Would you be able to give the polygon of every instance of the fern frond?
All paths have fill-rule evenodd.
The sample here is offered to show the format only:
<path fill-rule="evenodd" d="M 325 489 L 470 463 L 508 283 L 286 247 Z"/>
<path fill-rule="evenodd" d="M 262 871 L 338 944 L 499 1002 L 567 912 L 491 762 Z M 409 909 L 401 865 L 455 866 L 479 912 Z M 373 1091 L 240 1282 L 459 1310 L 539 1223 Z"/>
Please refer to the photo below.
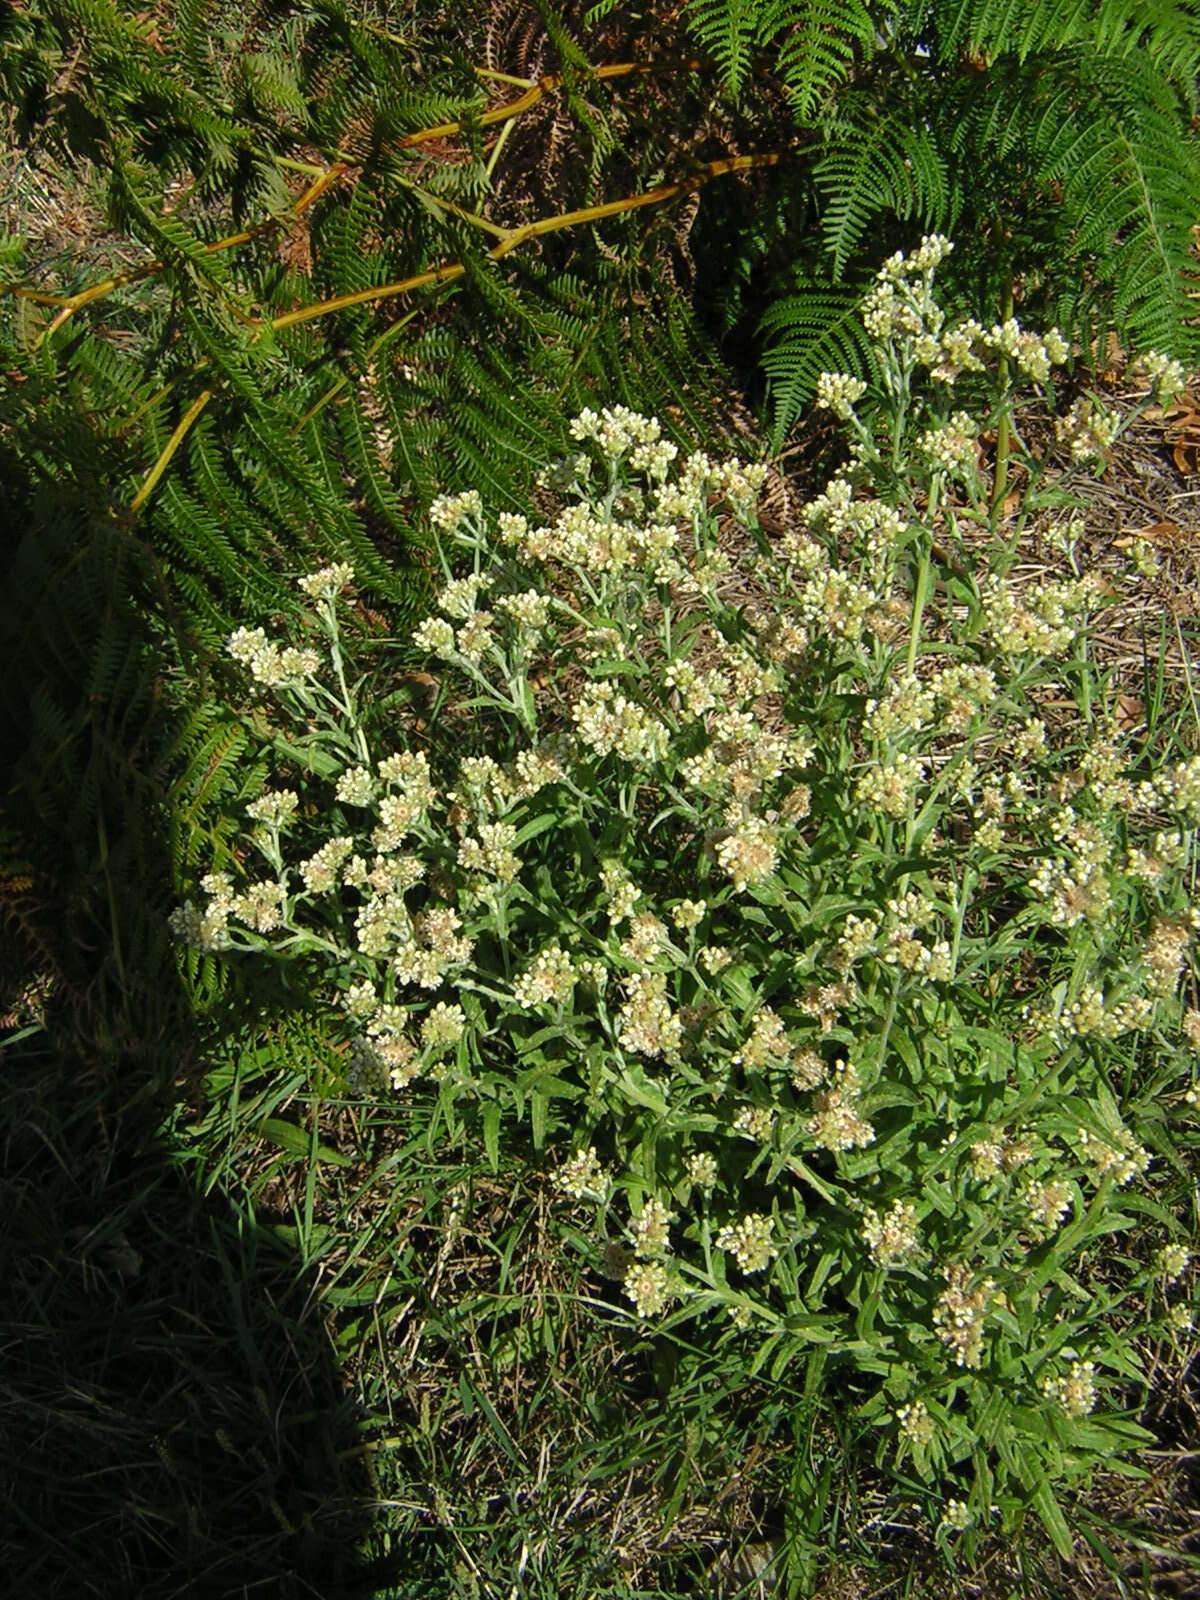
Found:
<path fill-rule="evenodd" d="M 872 7 L 862 0 L 786 0 L 770 8 L 774 16 L 760 30 L 759 41 L 763 47 L 778 45 L 777 65 L 799 120 L 808 121 L 835 88 L 849 77 L 858 51 L 869 52 L 873 45 L 877 26 Z"/>
<path fill-rule="evenodd" d="M 935 135 L 964 173 L 998 166 L 1015 176 L 1014 198 L 1024 190 L 1026 207 L 1043 206 L 1055 245 L 1060 312 L 1070 333 L 1091 339 L 1097 317 L 1136 346 L 1159 345 L 1187 358 L 1200 347 L 1189 290 L 1193 286 L 1192 229 L 1200 210 L 1200 147 L 1186 120 L 1186 97 L 1146 54 L 1102 58 L 1083 48 L 1059 53 L 1052 65 L 1032 74 L 1010 59 L 986 73 L 965 75 L 938 107 Z"/>
<path fill-rule="evenodd" d="M 725 91 L 736 100 L 742 91 L 750 71 L 753 50 L 759 40 L 764 14 L 774 7 L 763 4 L 763 0 L 690 0 L 688 7 L 689 27 L 698 44 L 712 59 L 720 74 Z"/>
<path fill-rule="evenodd" d="M 950 5 L 927 8 L 944 60 L 964 48 L 979 56 L 1013 55 L 1022 63 L 1032 56 L 1083 47 L 1094 57 L 1122 58 L 1137 53 L 1182 82 L 1194 77 L 1200 46 L 1200 18 L 1190 0 L 956 0 Z"/>
<path fill-rule="evenodd" d="M 806 122 L 832 89 L 847 78 L 858 50 L 869 51 L 875 39 L 876 21 L 873 9 L 865 0 L 688 0 L 687 24 L 698 45 L 711 57 L 721 76 L 725 91 L 736 101 L 744 87 L 757 54 L 773 56 L 772 66 L 782 80 L 799 119 Z"/>
<path fill-rule="evenodd" d="M 861 290 L 812 284 L 775 302 L 762 319 L 759 330 L 768 340 L 762 359 L 772 411 L 772 442 L 776 449 L 813 396 L 819 375 L 826 370 L 861 375 L 871 371 L 871 347 L 860 317 Z"/>
<path fill-rule="evenodd" d="M 1198 347 L 1193 305 L 1187 290 L 1197 275 L 1191 261 L 1192 230 L 1200 210 L 1200 145 L 1193 134 L 1180 137 L 1177 118 L 1142 94 L 1130 105 L 1127 76 L 1115 63 L 1102 72 L 1091 62 L 1084 71 L 1093 93 L 1090 119 L 1073 139 L 1059 135 L 1047 150 L 1040 177 L 1059 184 L 1076 221 L 1075 246 L 1082 262 L 1094 259 L 1111 283 L 1113 321 L 1135 347 L 1155 346 L 1191 355 Z"/>
<path fill-rule="evenodd" d="M 925 227 L 945 228 L 953 210 L 945 156 L 925 126 L 904 124 L 898 117 L 874 118 L 868 108 L 855 119 L 843 118 L 831 123 L 827 132 L 825 152 L 814 166 L 814 181 L 827 199 L 821 226 L 825 248 L 832 259 L 833 280 L 840 280 L 876 217 L 889 213 L 905 219 L 916 219 Z"/>

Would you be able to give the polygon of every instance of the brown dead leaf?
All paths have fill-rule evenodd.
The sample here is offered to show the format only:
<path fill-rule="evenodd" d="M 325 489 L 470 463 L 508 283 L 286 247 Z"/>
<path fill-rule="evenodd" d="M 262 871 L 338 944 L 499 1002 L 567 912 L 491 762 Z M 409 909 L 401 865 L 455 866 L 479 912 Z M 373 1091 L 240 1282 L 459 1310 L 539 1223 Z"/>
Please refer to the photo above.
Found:
<path fill-rule="evenodd" d="M 1123 550 L 1130 549 L 1137 541 L 1144 541 L 1151 544 L 1172 545 L 1179 540 L 1180 530 L 1176 523 L 1164 519 L 1141 528 L 1128 530 L 1124 535 L 1114 541 L 1115 548 Z"/>
<path fill-rule="evenodd" d="M 312 262 L 310 232 L 307 219 L 302 217 L 281 237 L 277 246 L 277 253 L 282 264 L 301 274 L 308 274 L 311 270 Z"/>
<path fill-rule="evenodd" d="M 1131 732 L 1143 724 L 1145 714 L 1145 706 L 1143 700 L 1138 696 L 1122 693 L 1117 698 L 1115 717 L 1118 727 L 1127 732 Z"/>
<path fill-rule="evenodd" d="M 420 702 L 426 711 L 431 711 L 436 703 L 440 687 L 439 680 L 429 673 L 418 671 L 413 671 L 401 675 L 397 681 L 407 689 L 410 703 Z"/>
<path fill-rule="evenodd" d="M 1200 402 L 1188 391 L 1176 398 L 1162 413 L 1164 442 L 1171 446 L 1174 463 L 1182 475 L 1192 475 L 1200 470 Z"/>

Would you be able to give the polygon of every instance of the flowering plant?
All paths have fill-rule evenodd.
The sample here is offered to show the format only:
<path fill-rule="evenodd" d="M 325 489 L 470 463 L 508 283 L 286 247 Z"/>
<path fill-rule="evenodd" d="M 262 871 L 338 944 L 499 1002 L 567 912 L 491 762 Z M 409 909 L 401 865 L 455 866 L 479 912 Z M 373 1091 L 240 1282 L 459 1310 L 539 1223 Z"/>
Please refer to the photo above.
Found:
<path fill-rule="evenodd" d="M 1100 1268 L 1096 1245 L 1152 1206 L 1146 1191 L 1200 1053 L 1200 1015 L 1180 995 L 1198 917 L 1187 890 L 1200 814 L 1200 756 L 1168 760 L 1120 733 L 1086 652 L 1090 613 L 1105 604 L 1105 583 L 1087 571 L 1023 590 L 972 550 L 971 529 L 988 524 L 978 429 L 945 402 L 963 373 L 1003 407 L 1020 375 L 1040 386 L 1067 352 L 1051 334 L 945 326 L 931 288 L 944 240 L 888 263 L 865 310 L 883 377 L 871 410 L 858 383 L 832 374 L 820 393 L 851 434 L 851 464 L 775 538 L 756 519 L 764 468 L 679 453 L 657 423 L 618 406 L 574 419 L 577 452 L 545 478 L 558 506 L 544 521 L 487 512 L 474 490 L 443 497 L 431 509 L 442 587 L 412 643 L 435 662 L 440 696 L 429 723 L 400 724 L 347 677 L 342 618 L 353 574 L 336 565 L 300 581 L 310 611 L 304 647 L 242 628 L 228 644 L 269 713 L 280 779 L 247 807 L 254 827 L 244 859 L 213 870 L 174 922 L 195 949 L 305 960 L 328 1001 L 350 1095 L 433 1094 L 448 1138 L 477 1138 L 494 1166 L 505 1130 L 526 1122 L 562 1203 L 592 1218 L 595 1241 L 624 1247 L 623 1293 L 635 1322 L 722 1321 L 754 1370 L 779 1374 L 801 1357 L 844 1375 L 846 1403 L 880 1433 L 880 1455 L 948 1492 L 944 1538 L 1035 1507 L 1061 1547 L 1071 1542 L 1051 1486 L 1147 1437 L 1121 1410 L 1141 1379 L 1135 1345 L 1118 1326 L 1166 1326 L 1157 1267 Z"/>

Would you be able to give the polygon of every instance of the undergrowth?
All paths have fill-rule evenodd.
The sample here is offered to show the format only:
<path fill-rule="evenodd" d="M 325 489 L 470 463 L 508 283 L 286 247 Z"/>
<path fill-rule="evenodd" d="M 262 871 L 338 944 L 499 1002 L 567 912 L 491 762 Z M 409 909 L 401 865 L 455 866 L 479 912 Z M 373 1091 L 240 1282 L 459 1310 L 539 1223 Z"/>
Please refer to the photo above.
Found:
<path fill-rule="evenodd" d="M 440 663 L 434 707 L 402 732 L 377 652 L 368 674 L 353 667 L 341 621 L 349 564 L 301 577 L 302 629 L 237 628 L 227 642 L 253 693 L 239 714 L 261 750 L 242 839 L 172 919 L 198 974 L 214 958 L 281 962 L 327 1005 L 328 1094 L 354 1105 L 398 1094 L 424 1109 L 426 1151 L 483 1149 L 494 1177 L 510 1144 L 552 1153 L 549 1177 L 581 1260 L 622 1283 L 609 1317 L 706 1352 L 732 1395 L 761 1378 L 818 1428 L 836 1406 L 854 1442 L 929 1514 L 947 1558 L 1038 1518 L 1063 1558 L 1074 1546 L 1062 1499 L 1151 1441 L 1134 1420 L 1146 1394 L 1139 1347 L 1191 1335 L 1191 1311 L 1172 1288 L 1188 1270 L 1187 1230 L 1155 1196 L 1151 1167 L 1182 1173 L 1200 1033 L 1190 962 L 1197 759 L 1173 744 L 1122 738 L 1089 651 L 1088 612 L 1103 606 L 1104 584 L 1087 571 L 1022 593 L 1006 581 L 1014 552 L 1001 541 L 971 552 L 968 531 L 997 527 L 974 421 L 1012 430 L 1015 396 L 1027 382 L 1046 392 L 1069 350 L 1060 334 L 947 322 L 931 290 L 944 240 L 887 263 L 862 311 L 883 384 L 827 373 L 818 393 L 851 434 L 851 463 L 773 547 L 754 528 L 763 468 L 679 453 L 654 422 L 622 408 L 581 412 L 571 430 L 582 447 L 542 478 L 568 499 L 544 524 L 504 511 L 493 527 L 474 488 L 437 499 L 431 509 L 444 581 L 414 643 Z M 1090 398 L 1059 421 L 1062 445 L 1078 460 L 1100 459 L 1118 422 Z M 731 598 L 715 518 L 721 504 L 750 528 L 756 571 Z M 1147 1217 L 1164 1229 L 1156 1252 L 1110 1244 Z M 810 1554 L 794 1528 L 779 1548 L 784 1571 L 803 1571 Z M 1153 355 L 1144 364 L 1162 397 L 1181 379 L 1174 364 Z M 1080 529 L 1056 524 L 1068 564 Z M 1028 510 L 1038 507 L 1037 476 L 1025 461 Z"/>
<path fill-rule="evenodd" d="M 0 21 L 0 73 L 13 149 L 5 176 L 0 501 L 6 522 L 4 944 L 6 1362 L 0 1404 L 8 1510 L 4 1569 L 38 1594 L 841 1594 L 897 1581 L 941 1599 L 960 1581 L 1066 1595 L 1083 1545 L 1119 1576 L 1152 1530 L 1105 1517 L 1096 1461 L 1137 1474 L 1157 1392 L 1186 1367 L 1191 1145 L 1194 716 L 1148 690 L 1142 731 L 1118 727 L 1086 625 L 1108 593 L 1077 572 L 1070 515 L 1053 515 L 1052 458 L 1025 450 L 1014 400 L 1032 382 L 1062 421 L 1060 452 L 1100 462 L 1117 421 L 1078 388 L 1107 325 L 1186 357 L 1194 26 L 1182 7 L 1018 8 L 1015 31 L 988 7 L 599 8 L 158 5 L 39 0 Z M 852 466 L 801 524 L 757 523 L 749 416 L 699 328 L 745 336 L 764 315 L 776 442 L 820 387 Z M 863 325 L 861 293 L 914 220 L 959 219 L 949 321 Z M 1002 586 L 1022 526 L 1060 527 L 1066 589 L 1032 600 Z M 204 948 L 180 960 L 166 918 L 183 893 L 199 902 L 176 925 Z M 1004 321 L 1061 317 L 1062 346 Z M 1061 661 L 1044 644 L 1082 606 Z M 674 451 L 709 453 L 676 483 Z"/>

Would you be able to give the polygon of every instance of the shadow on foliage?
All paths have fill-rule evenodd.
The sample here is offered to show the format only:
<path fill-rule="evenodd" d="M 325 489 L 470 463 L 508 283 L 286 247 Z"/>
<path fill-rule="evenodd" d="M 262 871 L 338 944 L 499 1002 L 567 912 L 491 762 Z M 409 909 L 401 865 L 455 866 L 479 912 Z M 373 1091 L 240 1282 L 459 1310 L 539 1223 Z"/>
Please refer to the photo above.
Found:
<path fill-rule="evenodd" d="M 7 1307 L 0 1321 L 0 1471 L 5 1503 L 0 1563 L 13 1593 L 47 1596 L 346 1595 L 372 1593 L 382 1575 L 365 1571 L 356 1554 L 369 1527 L 368 1483 L 356 1448 L 353 1406 L 340 1389 L 328 1339 L 294 1258 L 216 1192 L 199 1197 L 165 1128 L 194 1044 L 164 922 L 170 898 L 170 821 L 163 803 L 174 717 L 164 687 L 162 644 L 173 627 L 147 530 L 111 509 L 129 475 L 120 444 L 100 436 L 55 385 L 28 368 L 0 394 L 0 521 L 4 567 L 0 630 L 6 664 L 0 711 L 10 763 L 0 880 L 0 1010 L 6 1011 L 0 1105 L 0 1265 Z"/>

